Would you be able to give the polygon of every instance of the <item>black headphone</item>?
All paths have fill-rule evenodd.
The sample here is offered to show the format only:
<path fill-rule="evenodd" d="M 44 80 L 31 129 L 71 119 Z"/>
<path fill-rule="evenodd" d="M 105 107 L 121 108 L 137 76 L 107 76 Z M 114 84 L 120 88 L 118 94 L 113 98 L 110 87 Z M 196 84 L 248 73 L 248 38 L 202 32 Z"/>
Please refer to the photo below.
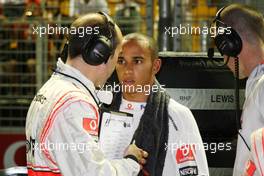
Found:
<path fill-rule="evenodd" d="M 106 20 L 106 24 L 108 31 L 109 36 L 99 35 L 95 35 L 89 36 L 89 39 L 84 42 L 84 44 L 81 49 L 81 53 L 84 60 L 87 64 L 94 65 L 99 65 L 103 63 L 107 63 L 107 62 L 109 58 L 112 54 L 114 47 L 114 39 L 113 33 L 115 30 L 115 24 L 111 18 L 106 13 L 102 12 L 97 12 L 100 14 L 104 16 Z"/>
<path fill-rule="evenodd" d="M 115 31 L 115 24 L 111 18 L 110 16 L 103 12 L 96 12 L 101 15 L 104 16 L 106 25 L 105 25 L 104 29 L 108 29 L 108 36 L 102 35 L 103 34 L 95 35 L 97 34 L 87 35 L 87 36 L 84 40 L 84 42 L 81 48 L 81 54 L 83 58 L 83 59 L 87 64 L 96 66 L 107 62 L 110 56 L 111 56 L 115 46 L 114 38 L 113 34 Z M 67 59 L 68 53 L 68 41 L 67 41 L 62 51 L 61 55 L 61 59 L 64 61 L 68 60 Z"/>
<path fill-rule="evenodd" d="M 224 23 L 221 19 L 221 12 L 227 7 L 222 7 L 217 13 L 215 18 L 213 22 L 216 24 L 217 32 L 217 33 L 214 40 L 217 48 L 221 54 L 222 55 L 226 55 L 230 57 L 237 57 L 240 52 L 241 52 L 242 48 L 242 42 L 241 38 L 237 32 L 231 27 Z M 226 29 L 225 29 L 219 33 L 218 27 L 219 29 L 219 24 L 223 25 L 224 27 L 228 27 L 229 31 Z"/>

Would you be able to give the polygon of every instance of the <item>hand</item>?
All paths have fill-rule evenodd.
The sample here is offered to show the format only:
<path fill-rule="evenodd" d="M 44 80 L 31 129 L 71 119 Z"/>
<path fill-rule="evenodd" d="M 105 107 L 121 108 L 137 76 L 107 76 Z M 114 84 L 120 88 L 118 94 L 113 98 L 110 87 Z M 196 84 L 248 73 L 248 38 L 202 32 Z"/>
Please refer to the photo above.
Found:
<path fill-rule="evenodd" d="M 132 155 L 136 157 L 138 161 L 138 162 L 140 165 L 144 165 L 146 162 L 146 158 L 148 157 L 148 153 L 145 151 L 139 148 L 134 144 L 130 144 L 132 145 L 129 145 L 125 153 L 125 156 L 130 155 Z"/>

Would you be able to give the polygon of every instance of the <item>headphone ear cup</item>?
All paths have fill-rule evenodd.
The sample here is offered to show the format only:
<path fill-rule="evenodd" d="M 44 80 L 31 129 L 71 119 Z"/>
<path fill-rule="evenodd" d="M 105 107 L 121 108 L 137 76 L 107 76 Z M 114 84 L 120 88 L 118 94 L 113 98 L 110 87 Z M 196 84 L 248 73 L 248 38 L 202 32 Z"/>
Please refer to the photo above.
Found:
<path fill-rule="evenodd" d="M 103 63 L 107 63 L 108 60 L 112 53 L 112 44 L 110 40 L 104 36 L 98 36 L 94 38 L 96 39 L 91 40 L 84 45 L 87 45 L 83 47 L 82 52 L 82 56 L 84 60 L 87 64 L 94 65 L 99 65 Z"/>
<path fill-rule="evenodd" d="M 221 54 L 222 55 L 226 55 L 232 57 L 237 57 L 240 53 L 242 49 L 242 41 L 240 37 L 236 31 L 232 28 L 229 28 L 230 32 L 226 29 L 225 29 L 223 33 L 218 33 L 215 37 L 215 44 Z"/>

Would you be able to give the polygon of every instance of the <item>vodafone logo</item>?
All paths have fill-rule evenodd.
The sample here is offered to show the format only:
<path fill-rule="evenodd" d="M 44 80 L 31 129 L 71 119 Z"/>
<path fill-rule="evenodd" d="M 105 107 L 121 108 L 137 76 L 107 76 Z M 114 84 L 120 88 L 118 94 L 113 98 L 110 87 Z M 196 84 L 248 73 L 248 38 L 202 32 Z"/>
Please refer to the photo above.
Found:
<path fill-rule="evenodd" d="M 2 169 L 17 166 L 26 166 L 26 146 L 25 135 L 23 134 L 0 134 L 0 140 L 2 141 L 0 147 L 0 169 Z"/>
<path fill-rule="evenodd" d="M 84 117 L 83 120 L 83 128 L 91 135 L 98 135 L 98 119 L 91 118 L 87 117 Z"/>
<path fill-rule="evenodd" d="M 193 161 L 195 160 L 194 153 L 194 147 L 193 147 L 190 145 L 184 145 L 177 149 L 176 156 L 176 160 L 178 164 L 181 163 L 183 163 L 189 161 Z"/>
<path fill-rule="evenodd" d="M 253 161 L 249 160 L 247 163 L 246 168 L 246 174 L 244 175 L 253 176 L 256 170 L 256 167 Z"/>
<path fill-rule="evenodd" d="M 96 120 L 91 120 L 89 124 L 90 129 L 94 131 L 96 130 L 97 126 Z"/>
<path fill-rule="evenodd" d="M 25 141 L 19 141 L 17 142 L 16 142 L 9 146 L 6 151 L 5 151 L 3 160 L 4 168 L 13 167 L 11 166 L 15 166 L 18 164 L 15 161 L 15 157 L 17 150 L 21 148 L 21 147 L 25 147 L 26 145 Z M 27 155 L 24 155 L 24 159 L 26 156 Z"/>
<path fill-rule="evenodd" d="M 93 105 L 88 103 L 92 108 L 93 111 L 90 112 L 86 114 L 85 115 L 83 118 L 82 123 L 83 127 L 90 135 L 94 136 L 98 136 L 98 130 L 99 132 L 98 126 L 99 122 L 98 124 L 99 116 L 98 111 L 96 109 Z"/>
<path fill-rule="evenodd" d="M 126 109 L 131 110 L 133 110 L 134 109 L 132 104 L 130 103 L 128 103 Z"/>

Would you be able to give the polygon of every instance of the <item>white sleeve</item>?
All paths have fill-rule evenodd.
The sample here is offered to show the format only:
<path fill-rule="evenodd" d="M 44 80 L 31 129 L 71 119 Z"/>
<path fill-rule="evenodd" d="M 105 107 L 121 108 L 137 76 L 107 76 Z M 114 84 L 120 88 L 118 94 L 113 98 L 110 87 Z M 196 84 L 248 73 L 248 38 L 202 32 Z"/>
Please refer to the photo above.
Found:
<path fill-rule="evenodd" d="M 197 124 L 193 115 L 189 109 L 187 109 L 185 118 L 188 118 L 189 120 L 189 124 L 187 124 L 187 128 L 189 125 L 189 129 L 186 129 L 187 132 L 188 130 L 188 135 L 185 136 L 189 138 L 188 141 L 190 141 L 190 144 L 195 144 L 195 150 L 194 154 L 196 159 L 196 163 L 198 168 L 199 175 L 209 176 L 209 173 L 207 160 L 206 156 L 202 139 Z"/>
<path fill-rule="evenodd" d="M 263 144 L 264 134 L 264 127 L 253 132 L 251 136 L 251 156 L 256 167 L 256 170 L 257 174 L 255 175 L 263 175 L 264 173 L 264 159 L 263 154 L 264 148 Z"/>
<path fill-rule="evenodd" d="M 209 176 L 209 173 L 207 161 L 205 152 L 204 147 L 200 133 L 197 124 L 193 115 L 191 111 L 186 107 L 182 105 L 171 99 L 169 106 L 170 106 L 169 111 L 169 113 L 174 120 L 177 127 L 176 136 L 177 139 L 179 144 L 178 144 L 176 152 L 176 158 L 178 165 L 179 168 L 181 169 L 189 167 L 191 168 L 193 167 L 198 169 L 198 175 Z M 180 162 L 180 160 L 184 160 L 184 162 Z M 194 159 L 190 159 L 194 156 Z"/>
<path fill-rule="evenodd" d="M 257 91 L 256 101 L 257 109 L 260 113 L 263 119 L 264 117 L 264 81 L 261 82 L 263 83 L 258 87 L 259 89 L 258 93 Z M 264 80 L 264 78 L 262 79 Z"/>
<path fill-rule="evenodd" d="M 66 176 L 80 175 L 85 176 L 97 175 L 100 176 L 130 176 L 137 175 L 140 169 L 139 164 L 131 159 L 109 160 L 106 159 L 95 141 L 97 128 L 98 123 L 95 121 L 97 117 L 98 112 L 95 107 L 88 103 L 84 101 L 78 101 L 68 105 L 57 114 L 51 128 L 50 132 L 47 137 L 45 143 L 52 143 L 56 146 L 54 150 L 50 150 L 51 158 L 53 158 L 56 163 L 61 171 L 62 174 Z M 92 137 L 93 133 L 95 136 Z"/>

